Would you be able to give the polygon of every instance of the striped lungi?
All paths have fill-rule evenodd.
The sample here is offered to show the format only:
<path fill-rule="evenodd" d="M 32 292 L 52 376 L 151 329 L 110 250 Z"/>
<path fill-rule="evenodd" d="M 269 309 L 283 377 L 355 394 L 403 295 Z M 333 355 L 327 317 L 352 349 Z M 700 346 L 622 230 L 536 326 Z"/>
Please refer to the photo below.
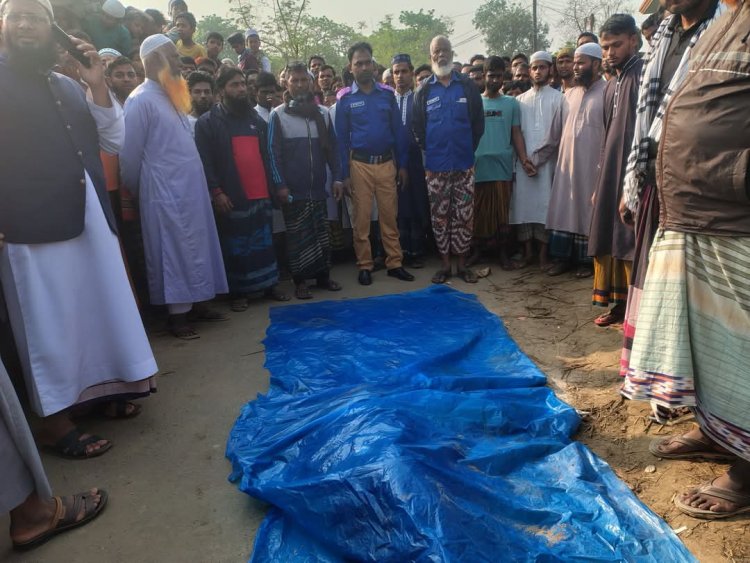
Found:
<path fill-rule="evenodd" d="M 722 446 L 750 461 L 750 370 L 747 365 L 750 354 L 750 237 L 715 236 L 680 233 L 659 229 L 654 241 L 639 310 L 638 326 L 622 392 L 629 399 L 649 400 L 668 408 L 692 406 L 703 431 Z"/>
<path fill-rule="evenodd" d="M 482 240 L 504 239 L 510 231 L 509 217 L 512 188 L 512 181 L 489 181 L 487 182 L 477 182 L 475 186 L 474 207 L 474 238 Z"/>
<path fill-rule="evenodd" d="M 288 256 L 291 273 L 297 282 L 307 279 L 315 278 L 327 274 L 331 265 L 331 253 L 329 229 L 327 214 L 327 206 L 325 201 L 305 200 L 296 200 L 282 206 L 285 221 Z"/>

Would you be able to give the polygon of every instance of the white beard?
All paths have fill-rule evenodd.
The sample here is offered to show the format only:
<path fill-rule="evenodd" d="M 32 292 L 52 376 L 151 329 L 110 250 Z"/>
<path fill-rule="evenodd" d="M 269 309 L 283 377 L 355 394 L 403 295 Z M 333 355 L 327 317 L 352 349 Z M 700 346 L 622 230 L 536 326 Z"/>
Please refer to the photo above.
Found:
<path fill-rule="evenodd" d="M 449 63 L 444 65 L 440 65 L 437 63 L 432 63 L 432 69 L 433 73 L 439 78 L 443 78 L 449 76 L 453 69 L 453 65 Z"/>

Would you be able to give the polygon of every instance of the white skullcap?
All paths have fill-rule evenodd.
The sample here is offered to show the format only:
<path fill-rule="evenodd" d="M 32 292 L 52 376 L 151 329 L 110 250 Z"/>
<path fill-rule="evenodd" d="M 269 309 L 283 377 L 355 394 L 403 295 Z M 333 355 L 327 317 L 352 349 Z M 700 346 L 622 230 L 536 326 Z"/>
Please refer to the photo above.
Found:
<path fill-rule="evenodd" d="M 244 35 L 246 39 L 252 37 L 259 37 L 259 35 L 258 31 L 253 28 L 251 28 L 246 30 Z"/>
<path fill-rule="evenodd" d="M 143 41 L 140 47 L 140 58 L 143 60 L 151 53 L 164 45 L 172 43 L 172 42 L 165 34 L 156 34 L 148 37 Z"/>
<path fill-rule="evenodd" d="M 51 18 L 54 19 L 53 7 L 52 6 L 50 0 L 34 0 L 37 4 L 43 7 L 48 13 Z M 0 0 L 0 8 L 2 8 L 6 5 L 9 0 Z"/>
<path fill-rule="evenodd" d="M 533 63 L 537 61 L 548 62 L 546 63 L 552 64 L 552 55 L 545 51 L 537 51 L 531 55 L 530 59 L 530 63 Z"/>
<path fill-rule="evenodd" d="M 102 7 L 102 11 L 107 14 L 114 18 L 119 19 L 123 19 L 126 13 L 126 8 L 117 0 L 106 0 Z"/>
<path fill-rule="evenodd" d="M 98 53 L 100 57 L 109 56 L 117 58 L 122 57 L 122 54 L 118 51 L 114 49 L 110 48 L 105 48 L 100 50 L 99 49 Z"/>
<path fill-rule="evenodd" d="M 595 43 L 585 43 L 576 49 L 575 54 L 578 55 L 584 55 L 601 60 L 603 57 L 603 53 L 601 48 L 599 44 Z"/>

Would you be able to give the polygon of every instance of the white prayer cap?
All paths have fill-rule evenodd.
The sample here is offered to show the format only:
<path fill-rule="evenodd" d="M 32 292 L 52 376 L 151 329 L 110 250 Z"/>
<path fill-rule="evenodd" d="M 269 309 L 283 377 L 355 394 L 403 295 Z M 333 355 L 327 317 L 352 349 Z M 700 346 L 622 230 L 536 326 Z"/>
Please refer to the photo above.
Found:
<path fill-rule="evenodd" d="M 29 0 L 33 1 L 44 8 L 48 13 L 51 18 L 54 19 L 53 7 L 52 6 L 50 0 Z M 0 0 L 0 12 L 2 10 L 9 0 Z"/>
<path fill-rule="evenodd" d="M 575 54 L 578 55 L 586 55 L 590 57 L 602 60 L 603 56 L 602 50 L 599 44 L 595 43 L 585 43 L 576 49 Z"/>
<path fill-rule="evenodd" d="M 246 39 L 252 37 L 259 37 L 259 35 L 258 31 L 252 28 L 245 30 L 245 37 Z"/>
<path fill-rule="evenodd" d="M 552 65 L 552 55 L 545 51 L 537 51 L 531 55 L 530 60 L 530 64 L 539 61 L 546 62 Z"/>
<path fill-rule="evenodd" d="M 107 56 L 117 58 L 122 57 L 122 54 L 118 51 L 114 49 L 110 48 L 105 48 L 98 51 L 99 57 L 103 57 Z"/>
<path fill-rule="evenodd" d="M 106 0 L 102 6 L 102 10 L 105 14 L 109 15 L 114 18 L 119 19 L 123 19 L 126 13 L 126 9 L 123 5 L 119 0 Z"/>
<path fill-rule="evenodd" d="M 148 37 L 142 42 L 140 49 L 140 57 L 142 61 L 152 52 L 161 47 L 172 42 L 165 34 L 156 34 Z"/>

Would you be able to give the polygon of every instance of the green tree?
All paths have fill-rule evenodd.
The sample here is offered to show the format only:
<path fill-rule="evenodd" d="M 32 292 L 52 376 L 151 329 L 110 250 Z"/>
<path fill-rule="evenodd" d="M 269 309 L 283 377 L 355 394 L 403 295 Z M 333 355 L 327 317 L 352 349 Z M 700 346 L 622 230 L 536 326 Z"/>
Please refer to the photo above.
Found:
<path fill-rule="evenodd" d="M 361 37 L 352 27 L 334 21 L 324 16 L 313 16 L 310 12 L 309 0 L 269 0 L 259 9 L 244 0 L 233 0 L 232 11 L 241 27 L 254 27 L 259 29 L 263 43 L 263 49 L 277 68 L 291 61 L 301 60 L 306 62 L 308 57 L 315 54 L 323 56 L 327 63 L 338 69 L 342 68 L 346 62 L 346 52 L 350 44 Z"/>
<path fill-rule="evenodd" d="M 201 18 L 197 23 L 196 32 L 194 37 L 196 41 L 204 45 L 206 41 L 206 35 L 210 32 L 219 32 L 225 39 L 224 49 L 220 55 L 220 59 L 229 58 L 236 61 L 236 55 L 229 45 L 226 41 L 227 38 L 238 30 L 237 22 L 214 14 Z"/>
<path fill-rule="evenodd" d="M 499 55 L 511 55 L 516 52 L 530 53 L 533 49 L 534 28 L 532 15 L 530 10 L 516 3 L 509 3 L 505 0 L 488 0 L 476 10 L 473 22 L 476 27 L 482 34 L 489 53 Z M 540 22 L 537 31 L 537 49 L 547 49 L 550 43 L 548 39 L 549 25 Z"/>
<path fill-rule="evenodd" d="M 398 25 L 394 24 L 394 16 L 390 15 L 385 16 L 379 23 L 376 29 L 366 39 L 372 44 L 375 58 L 386 67 L 392 56 L 398 53 L 406 53 L 410 55 L 415 66 L 429 61 L 429 46 L 432 38 L 438 35 L 444 35 L 449 36 L 453 31 L 453 23 L 450 19 L 436 15 L 434 10 L 426 10 L 421 9 L 417 11 L 402 11 L 398 17 Z"/>
<path fill-rule="evenodd" d="M 568 0 L 564 11 L 565 17 L 560 19 L 558 25 L 564 36 L 574 43 L 581 32 L 588 31 L 598 34 L 601 26 L 610 16 L 616 13 L 632 13 L 636 10 L 634 3 L 630 0 Z"/>

